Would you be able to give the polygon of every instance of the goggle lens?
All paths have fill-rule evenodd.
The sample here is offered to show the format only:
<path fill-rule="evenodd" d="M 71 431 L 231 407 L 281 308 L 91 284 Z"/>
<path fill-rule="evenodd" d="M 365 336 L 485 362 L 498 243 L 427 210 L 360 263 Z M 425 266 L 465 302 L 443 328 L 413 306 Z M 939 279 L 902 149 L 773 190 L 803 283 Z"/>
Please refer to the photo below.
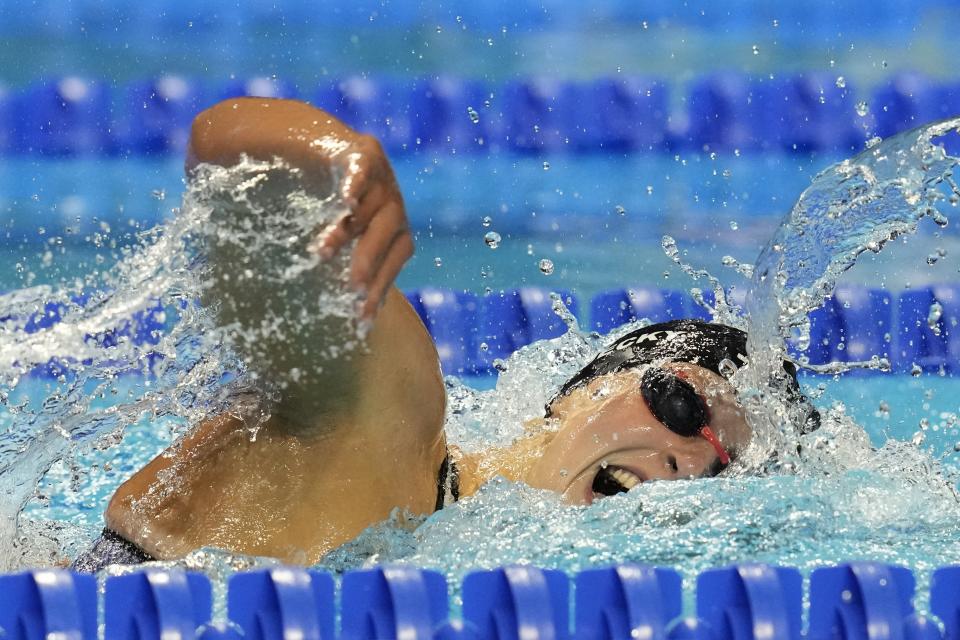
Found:
<path fill-rule="evenodd" d="M 730 461 L 730 455 L 709 426 L 709 411 L 704 401 L 692 385 L 675 374 L 659 369 L 651 368 L 645 372 L 641 384 L 641 392 L 643 397 L 654 416 L 672 432 L 682 437 L 702 436 L 714 447 L 721 463 L 727 465 Z"/>

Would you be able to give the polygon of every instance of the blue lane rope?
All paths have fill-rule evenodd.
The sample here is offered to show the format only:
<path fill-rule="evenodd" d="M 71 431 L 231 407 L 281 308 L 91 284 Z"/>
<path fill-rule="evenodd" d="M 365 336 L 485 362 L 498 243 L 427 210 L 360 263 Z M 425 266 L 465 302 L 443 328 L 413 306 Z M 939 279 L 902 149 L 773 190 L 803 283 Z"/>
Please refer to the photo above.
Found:
<path fill-rule="evenodd" d="M 871 90 L 869 114 L 856 107 L 861 96 L 850 82 L 838 87 L 834 73 L 809 72 L 772 78 L 723 72 L 707 74 L 682 87 L 657 77 L 617 76 L 575 81 L 536 77 L 494 84 L 468 78 L 446 77 L 414 78 L 352 77 L 301 87 L 281 79 L 256 77 L 225 82 L 170 76 L 141 80 L 116 88 L 107 80 L 71 76 L 39 81 L 14 89 L 0 88 L 0 153 L 52 157 L 81 155 L 144 156 L 184 153 L 193 115 L 224 98 L 244 96 L 301 98 L 329 110 L 352 126 L 376 136 L 393 155 L 421 151 L 467 153 L 636 153 L 688 151 L 728 151 L 847 154 L 863 148 L 866 130 L 885 135 L 960 113 L 960 82 L 933 80 L 918 74 L 895 75 Z M 671 110 L 671 94 L 684 92 L 681 112 Z"/>
<path fill-rule="evenodd" d="M 0 577 L 0 630 L 8 640 L 97 640 L 97 606 L 105 607 L 105 640 L 166 640 L 184 638 L 270 640 L 399 639 L 596 640 L 642 638 L 653 640 L 834 640 L 957 640 L 960 611 L 960 567 L 942 567 L 934 572 L 929 597 L 933 619 L 918 615 L 914 609 L 915 581 L 909 569 L 871 562 L 856 562 L 813 570 L 806 595 L 810 599 L 806 629 L 801 628 L 804 594 L 801 575 L 796 569 L 759 564 L 746 564 L 705 571 L 697 578 L 694 616 L 682 617 L 680 575 L 668 569 L 629 565 L 583 571 L 575 575 L 527 566 L 509 566 L 467 574 L 462 586 L 462 620 L 450 619 L 447 583 L 441 573 L 407 566 L 385 566 L 345 573 L 336 599 L 333 576 L 297 567 L 279 567 L 235 574 L 227 584 L 229 624 L 211 625 L 211 585 L 204 575 L 176 570 L 151 569 L 107 578 L 103 598 L 97 596 L 94 578 L 57 570 L 37 570 Z M 575 581 L 576 598 L 569 597 Z"/>
<path fill-rule="evenodd" d="M 810 346 L 803 353 L 791 347 L 794 357 L 804 356 L 812 364 L 868 361 L 874 356 L 888 360 L 894 372 L 956 374 L 960 367 L 960 282 L 907 290 L 896 295 L 882 289 L 842 285 L 811 316 Z M 529 287 L 499 291 L 486 295 L 428 287 L 406 292 L 406 296 L 434 340 L 445 375 L 482 376 L 494 374 L 496 361 L 535 341 L 559 337 L 567 331 L 565 322 L 553 312 L 554 297 L 548 289 Z M 565 290 L 556 293 L 579 322 L 581 329 L 606 333 L 628 322 L 645 319 L 655 323 L 682 317 L 709 319 L 709 312 L 684 291 L 639 287 L 598 292 L 590 303 L 589 322 L 576 294 Z M 175 321 L 176 310 L 157 303 L 115 328 L 86 339 L 106 348 L 129 339 L 149 352 L 149 347 L 158 343 L 166 324 Z M 22 317 L 0 317 L 0 322 L 21 325 L 28 334 L 49 328 L 71 312 L 72 306 L 82 307 L 86 298 L 78 296 L 68 304 L 53 302 Z M 40 376 L 57 377 L 68 371 L 74 362 L 59 357 L 33 373 Z M 744 292 L 739 289 L 732 291 L 727 301 L 742 307 Z M 714 304 L 712 292 L 704 292 L 704 302 Z M 870 375 L 874 370 L 863 370 L 853 375 Z M 939 305 L 939 314 L 930 314 L 935 305 Z"/>

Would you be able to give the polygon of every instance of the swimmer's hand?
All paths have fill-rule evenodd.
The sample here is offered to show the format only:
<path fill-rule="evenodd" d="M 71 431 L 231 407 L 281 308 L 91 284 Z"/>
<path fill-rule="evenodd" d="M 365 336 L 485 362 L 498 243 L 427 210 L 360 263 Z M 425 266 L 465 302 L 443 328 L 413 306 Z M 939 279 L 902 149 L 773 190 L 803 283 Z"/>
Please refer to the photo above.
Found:
<path fill-rule="evenodd" d="M 330 258 L 356 237 L 357 243 L 352 252 L 350 278 L 351 283 L 365 298 L 361 314 L 361 318 L 372 319 L 383 299 L 385 294 L 414 250 L 413 240 L 408 226 L 404 203 L 391 166 L 378 140 L 371 136 L 358 134 L 338 159 L 345 169 L 345 177 L 342 182 L 342 195 L 352 211 L 322 232 L 313 246 L 324 258 Z"/>
<path fill-rule="evenodd" d="M 194 120 L 186 161 L 188 175 L 197 164 L 208 163 L 230 166 L 238 163 L 243 155 L 267 162 L 279 157 L 303 171 L 308 181 L 322 191 L 330 192 L 336 177 L 340 177 L 339 189 L 351 212 L 318 233 L 310 247 L 327 260 L 354 239 L 358 239 L 351 257 L 350 283 L 365 298 L 360 311 L 362 319 L 371 320 L 402 267 L 414 252 L 402 197 L 390 164 L 379 142 L 371 136 L 357 132 L 324 111 L 298 101 L 261 98 L 238 98 L 225 100 L 199 114 Z"/>

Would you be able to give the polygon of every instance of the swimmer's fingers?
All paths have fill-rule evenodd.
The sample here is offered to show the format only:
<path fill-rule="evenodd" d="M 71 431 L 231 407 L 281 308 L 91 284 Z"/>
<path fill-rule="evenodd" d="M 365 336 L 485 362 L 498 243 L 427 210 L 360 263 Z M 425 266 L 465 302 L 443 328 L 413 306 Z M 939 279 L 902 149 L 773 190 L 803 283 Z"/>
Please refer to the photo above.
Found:
<path fill-rule="evenodd" d="M 365 231 L 360 237 L 353 252 L 351 260 L 350 282 L 354 289 L 370 291 L 372 282 L 378 275 L 392 246 L 401 234 L 409 233 L 405 214 L 402 205 L 393 199 L 376 213 Z"/>
<path fill-rule="evenodd" d="M 389 220 L 396 225 L 405 224 L 405 216 L 401 197 L 395 186 L 380 183 L 370 188 L 360 203 L 348 213 L 322 231 L 316 243 L 316 248 L 324 258 L 329 258 L 340 250 L 351 240 L 366 233 L 372 221 L 386 211 L 399 211 L 401 221 Z"/>
<path fill-rule="evenodd" d="M 365 197 L 372 188 L 382 183 L 393 183 L 394 179 L 391 167 L 384 151 L 378 140 L 372 136 L 360 134 L 343 157 L 344 178 L 341 187 L 341 195 L 349 207 L 355 208 Z"/>
<path fill-rule="evenodd" d="M 361 309 L 361 318 L 368 321 L 372 320 L 384 298 L 385 294 L 408 259 L 413 255 L 414 247 L 412 236 L 409 230 L 405 230 L 396 236 L 384 258 L 381 265 L 368 290 L 368 295 Z"/>
<path fill-rule="evenodd" d="M 365 233 L 372 220 L 393 201 L 399 204 L 402 214 L 403 208 L 402 197 L 388 161 L 376 139 L 369 136 L 362 136 L 351 153 L 346 154 L 346 176 L 343 182 L 342 197 L 350 209 L 349 213 L 323 231 L 316 245 L 322 256 L 328 258 L 337 252 L 352 239 Z"/>

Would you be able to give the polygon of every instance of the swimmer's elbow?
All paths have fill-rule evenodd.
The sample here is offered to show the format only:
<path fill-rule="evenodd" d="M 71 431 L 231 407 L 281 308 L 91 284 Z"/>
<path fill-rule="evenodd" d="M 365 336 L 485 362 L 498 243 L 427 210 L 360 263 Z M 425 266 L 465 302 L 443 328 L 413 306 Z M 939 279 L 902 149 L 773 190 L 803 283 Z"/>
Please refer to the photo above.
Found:
<path fill-rule="evenodd" d="M 243 155 L 259 160 L 270 161 L 277 157 L 281 157 L 304 169 L 311 170 L 325 165 L 329 158 L 323 158 L 322 148 L 312 144 L 319 138 L 330 137 L 352 140 L 360 135 L 328 113 L 303 102 L 285 99 L 241 97 L 224 100 L 201 112 L 193 120 L 185 165 L 188 175 L 198 164 L 205 163 L 232 166 L 238 163 Z"/>

